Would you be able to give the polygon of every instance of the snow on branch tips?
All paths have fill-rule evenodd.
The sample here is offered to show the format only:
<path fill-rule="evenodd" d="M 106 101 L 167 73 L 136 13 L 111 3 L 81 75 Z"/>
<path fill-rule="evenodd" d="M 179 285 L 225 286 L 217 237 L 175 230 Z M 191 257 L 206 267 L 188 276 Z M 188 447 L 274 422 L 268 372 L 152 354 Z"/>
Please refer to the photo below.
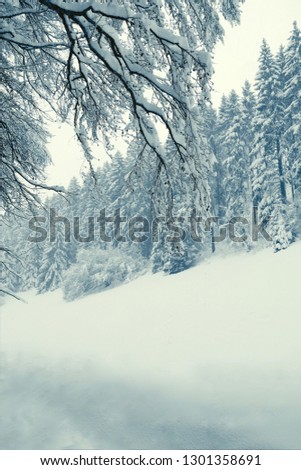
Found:
<path fill-rule="evenodd" d="M 176 165 L 193 180 L 192 190 L 198 190 L 200 205 L 210 197 L 203 192 L 206 185 L 202 179 L 209 172 L 204 140 L 197 135 L 201 133 L 204 103 L 209 98 L 210 80 L 212 75 L 211 54 L 215 44 L 224 35 L 218 16 L 223 15 L 231 21 L 238 20 L 240 0 L 214 2 L 207 0 L 201 2 L 194 0 L 121 1 L 113 0 L 104 1 L 32 0 L 27 2 L 10 0 L 5 4 L 0 31 L 0 37 L 5 44 L 4 54 L 13 66 L 22 65 L 25 69 L 23 77 L 18 77 L 35 95 L 46 100 L 62 118 L 73 115 L 77 134 L 84 145 L 84 152 L 90 163 L 89 141 L 102 137 L 105 142 L 113 141 L 118 133 L 127 134 L 129 118 L 149 149 L 161 162 L 160 168 Z M 164 148 L 158 134 L 158 123 L 165 128 L 171 145 L 175 149 L 173 162 L 167 162 Z"/>

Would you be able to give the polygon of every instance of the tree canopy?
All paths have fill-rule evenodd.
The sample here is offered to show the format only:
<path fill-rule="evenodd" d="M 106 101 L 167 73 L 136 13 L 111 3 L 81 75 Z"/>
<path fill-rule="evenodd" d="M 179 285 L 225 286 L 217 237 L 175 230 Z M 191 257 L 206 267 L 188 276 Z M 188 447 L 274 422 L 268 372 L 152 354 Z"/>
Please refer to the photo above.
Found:
<path fill-rule="evenodd" d="M 1 60 L 4 65 L 4 92 L 3 99 L 7 108 L 19 109 L 19 117 L 23 112 L 36 121 L 30 123 L 35 136 L 42 136 L 39 127 L 45 101 L 62 118 L 72 117 L 78 138 L 82 145 L 87 160 L 91 163 L 90 139 L 101 137 L 108 147 L 118 132 L 130 139 L 137 132 L 144 142 L 143 151 L 139 153 L 140 160 L 151 151 L 157 159 L 157 173 L 165 172 L 169 182 L 169 169 L 166 162 L 164 149 L 158 137 L 158 122 L 165 127 L 174 150 L 174 159 L 178 160 L 180 168 L 189 175 L 200 207 L 207 207 L 209 203 L 208 189 L 202 176 L 206 177 L 207 155 L 198 131 L 202 118 L 202 104 L 208 96 L 212 71 L 210 55 L 216 42 L 223 37 L 223 29 L 220 24 L 221 15 L 232 23 L 239 22 L 239 5 L 245 0 L 205 0 L 201 2 L 194 0 L 111 1 L 103 2 L 95 0 L 80 1 L 56 0 L 7 0 L 1 3 L 1 17 L 0 37 L 2 41 Z M 37 185 L 37 180 L 32 178 L 35 171 L 16 155 L 12 141 L 7 137 L 10 146 L 9 183 L 22 177 L 31 187 Z M 8 136 L 8 124 L 4 115 L 3 132 Z M 34 168 L 43 169 L 43 161 L 35 162 Z M 17 133 L 24 133 L 14 125 L 9 131 Z M 9 188 L 5 186 L 5 195 L 9 195 Z"/>

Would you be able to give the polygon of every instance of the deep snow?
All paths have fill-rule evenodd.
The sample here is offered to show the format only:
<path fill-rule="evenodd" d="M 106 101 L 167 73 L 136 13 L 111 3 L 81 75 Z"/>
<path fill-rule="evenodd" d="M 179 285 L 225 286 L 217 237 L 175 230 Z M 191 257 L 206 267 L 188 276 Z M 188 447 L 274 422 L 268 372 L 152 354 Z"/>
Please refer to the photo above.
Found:
<path fill-rule="evenodd" d="M 269 249 L 255 253 L 214 257 L 194 268 L 174 276 L 147 275 L 129 284 L 70 303 L 63 302 L 61 291 L 36 296 L 31 292 L 24 295 L 28 302 L 24 304 L 12 299 L 7 300 L 1 311 L 1 404 L 0 445 L 1 449 L 82 448 L 90 449 L 177 448 L 200 449 L 301 448 L 301 326 L 300 277 L 301 243 L 297 242 L 285 251 L 274 255 Z"/>

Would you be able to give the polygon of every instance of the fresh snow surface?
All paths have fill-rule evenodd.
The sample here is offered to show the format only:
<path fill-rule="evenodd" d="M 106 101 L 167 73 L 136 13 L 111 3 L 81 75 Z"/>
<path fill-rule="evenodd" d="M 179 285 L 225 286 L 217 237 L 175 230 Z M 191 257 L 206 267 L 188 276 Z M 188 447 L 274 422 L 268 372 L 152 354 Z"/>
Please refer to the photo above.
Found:
<path fill-rule="evenodd" d="M 51 449 L 56 448 L 115 449 L 153 448 L 204 449 L 301 449 L 301 346 L 300 275 L 301 242 L 276 255 L 268 250 L 249 254 L 239 254 L 213 258 L 188 271 L 173 276 L 147 275 L 129 284 L 70 303 L 63 302 L 61 291 L 37 296 L 32 292 L 24 295 L 28 302 L 24 304 L 13 299 L 7 300 L 1 311 L 1 333 L 2 411 L 0 436 L 3 449 Z"/>

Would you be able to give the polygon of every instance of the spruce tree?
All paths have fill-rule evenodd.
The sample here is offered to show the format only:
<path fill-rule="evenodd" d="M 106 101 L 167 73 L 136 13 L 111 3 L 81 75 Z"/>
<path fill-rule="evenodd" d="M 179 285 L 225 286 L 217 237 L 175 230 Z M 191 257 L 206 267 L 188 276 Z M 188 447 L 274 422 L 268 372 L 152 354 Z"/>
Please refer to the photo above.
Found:
<path fill-rule="evenodd" d="M 223 94 L 218 112 L 218 116 L 216 130 L 217 135 L 216 138 L 216 157 L 217 161 L 215 166 L 216 170 L 216 178 L 215 203 L 216 205 L 214 214 L 221 218 L 221 220 L 225 221 L 226 206 L 225 193 L 225 179 L 226 179 L 224 162 L 228 155 L 228 150 L 224 140 L 227 132 L 230 127 L 232 118 L 231 109 L 229 105 L 229 98 Z"/>
<path fill-rule="evenodd" d="M 256 107 L 256 99 L 250 83 L 246 81 L 242 89 L 241 108 L 241 137 L 243 144 L 246 173 L 246 177 L 244 182 L 245 186 L 246 197 L 250 206 L 249 209 L 249 217 L 256 218 L 256 213 L 254 207 L 254 196 L 252 186 L 252 175 L 251 171 L 252 161 L 252 152 L 253 148 L 255 131 L 254 126 L 254 122 Z"/>
<path fill-rule="evenodd" d="M 278 72 L 276 62 L 266 41 L 263 41 L 259 62 L 259 69 L 256 78 L 255 86 L 257 93 L 257 100 L 256 113 L 254 121 L 255 125 L 255 134 L 252 169 L 252 182 L 255 206 L 258 206 L 259 216 L 259 221 L 266 227 L 273 241 L 273 246 L 275 251 L 286 248 L 290 243 L 292 238 L 288 220 L 286 202 L 281 189 L 281 184 L 283 176 L 280 170 L 284 152 L 283 139 L 277 113 L 279 89 L 277 91 L 277 82 Z"/>
<path fill-rule="evenodd" d="M 284 92 L 285 102 L 285 114 L 287 125 L 285 136 L 288 153 L 287 155 L 289 172 L 288 177 L 291 188 L 293 202 L 296 207 L 301 206 L 301 33 L 296 22 L 294 22 L 293 29 L 291 33 L 285 53 L 285 88 Z"/>
<path fill-rule="evenodd" d="M 62 286 L 62 280 L 64 272 L 67 270 L 71 263 L 75 261 L 70 252 L 71 246 L 71 238 L 69 228 L 69 223 L 71 226 L 71 220 L 66 217 L 66 222 L 56 220 L 49 228 L 49 231 L 47 239 L 44 243 L 43 255 L 40 263 L 37 281 L 38 292 L 41 293 L 54 290 Z M 61 197 L 54 196 L 48 203 L 48 207 L 49 211 L 54 211 L 55 215 L 59 217 L 64 217 L 64 212 L 60 212 L 59 210 L 61 206 Z"/>

